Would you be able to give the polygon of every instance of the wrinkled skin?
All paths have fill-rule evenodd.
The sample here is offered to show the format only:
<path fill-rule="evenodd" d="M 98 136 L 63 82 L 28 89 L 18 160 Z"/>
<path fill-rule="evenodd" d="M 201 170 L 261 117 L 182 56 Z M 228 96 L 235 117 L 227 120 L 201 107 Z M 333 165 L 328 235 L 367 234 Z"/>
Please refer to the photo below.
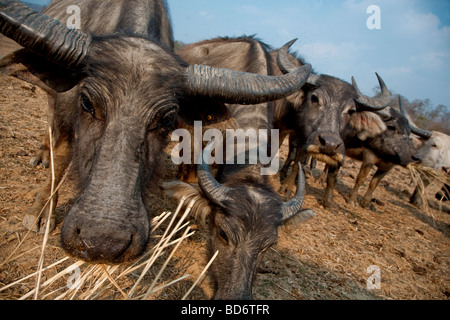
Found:
<path fill-rule="evenodd" d="M 78 174 L 81 193 L 66 216 L 61 233 L 63 246 L 72 256 L 89 261 L 115 263 L 132 260 L 141 254 L 145 247 L 150 232 L 149 219 L 142 195 L 146 189 L 157 161 L 157 156 L 167 143 L 168 134 L 173 128 L 174 119 L 179 107 L 176 96 L 182 94 L 180 80 L 181 64 L 169 55 L 163 53 L 161 48 L 146 41 L 135 38 L 123 38 L 115 40 L 99 41 L 93 49 L 84 69 L 86 75 L 79 84 L 66 93 L 60 95 L 56 108 L 58 116 L 57 124 L 72 122 L 70 129 L 72 136 L 67 139 L 73 142 L 68 158 L 73 157 L 73 165 Z M 100 67 L 120 64 L 129 71 L 125 73 L 117 73 L 114 69 Z M 153 65 L 171 65 L 165 69 L 160 68 L 155 74 Z M 116 53 L 108 55 L 113 49 L 122 47 L 121 54 Z M 66 105 L 75 105 L 79 108 L 61 110 Z M 139 65 L 133 64 L 134 60 L 141 61 Z M 116 83 L 124 83 L 119 89 Z"/>
<path fill-rule="evenodd" d="M 124 0 L 112 0 L 81 2 L 76 2 L 73 0 L 53 0 L 42 12 L 64 23 L 72 21 L 71 17 L 73 13 L 67 10 L 68 7 L 75 4 L 80 8 L 81 30 L 86 33 L 91 33 L 99 36 L 112 34 L 116 32 L 125 32 L 131 34 L 139 35 L 146 38 L 153 37 L 160 40 L 160 44 L 173 49 L 174 44 L 170 22 L 168 18 L 166 6 L 164 1 L 142 0 L 135 0 L 132 4 L 128 1 Z M 39 150 L 30 162 L 34 166 L 41 164 L 46 168 L 50 166 L 49 137 L 47 131 L 44 136 L 43 142 Z M 50 91 L 48 94 L 48 123 L 52 124 L 56 98 L 55 93 Z M 108 23 L 105 23 L 104 19 L 98 19 L 99 16 L 103 16 L 105 12 L 109 12 Z M 159 17 L 157 24 L 153 16 Z M 114 12 L 111 16 L 111 8 L 115 8 Z M 139 15 L 139 20 L 135 19 Z"/>

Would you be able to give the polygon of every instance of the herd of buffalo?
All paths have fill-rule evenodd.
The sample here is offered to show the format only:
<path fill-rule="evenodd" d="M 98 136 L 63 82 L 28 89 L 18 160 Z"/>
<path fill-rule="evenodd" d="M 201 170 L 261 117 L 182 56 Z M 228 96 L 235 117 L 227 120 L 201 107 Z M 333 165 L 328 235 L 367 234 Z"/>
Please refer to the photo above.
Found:
<path fill-rule="evenodd" d="M 52 208 L 47 208 L 42 216 L 37 216 L 51 194 L 52 183 L 58 183 L 69 169 L 77 178 L 77 196 L 61 227 L 61 243 L 68 255 L 94 263 L 119 263 L 134 260 L 145 250 L 151 231 L 148 209 L 152 204 L 147 195 L 159 187 L 173 199 L 196 200 L 192 214 L 207 219 L 208 253 L 220 252 L 211 267 L 215 299 L 251 299 L 253 282 L 258 262 L 264 251 L 277 242 L 279 227 L 288 219 L 304 222 L 316 216 L 313 209 L 303 208 L 305 181 L 302 167 L 310 158 L 326 163 L 326 187 L 322 203 L 324 207 L 333 206 L 333 192 L 338 172 L 347 156 L 363 162 L 348 200 L 356 205 L 358 191 L 374 165 L 378 168 L 360 205 L 369 206 L 375 189 L 383 177 L 396 165 L 406 166 L 413 162 L 447 172 L 450 167 L 450 136 L 420 129 L 409 118 L 400 100 L 393 99 L 386 84 L 377 73 L 381 93 L 372 98 L 361 93 L 354 78 L 350 83 L 329 75 L 315 74 L 309 64 L 289 51 L 292 41 L 276 51 L 254 37 L 218 38 L 184 46 L 175 53 L 173 36 L 166 2 L 162 0 L 54 0 L 41 12 L 34 11 L 20 1 L 0 0 L 0 33 L 18 43 L 17 49 L 0 59 L 0 73 L 33 83 L 48 94 L 48 120 L 53 137 L 46 136 L 32 163 L 50 166 L 50 142 L 52 140 L 54 180 L 50 175 L 23 221 L 25 228 L 39 232 L 55 229 L 55 220 L 45 218 Z M 192 131 L 195 121 L 202 121 L 204 130 L 214 127 L 224 134 L 229 129 L 278 131 L 279 144 L 289 135 L 289 156 L 280 172 L 284 191 L 297 190 L 292 198 L 286 202 L 271 183 L 270 176 L 261 174 L 262 163 L 250 161 L 210 165 L 213 144 L 205 144 L 201 164 L 180 164 L 178 181 L 162 181 L 163 163 L 161 155 L 169 143 L 171 133 L 179 127 Z M 67 7 L 77 5 L 81 12 L 80 29 L 68 28 L 65 23 L 69 17 Z M 417 190 L 410 199 L 418 206 L 423 200 Z M 245 159 L 249 160 L 250 146 L 247 142 L 243 151 Z"/>

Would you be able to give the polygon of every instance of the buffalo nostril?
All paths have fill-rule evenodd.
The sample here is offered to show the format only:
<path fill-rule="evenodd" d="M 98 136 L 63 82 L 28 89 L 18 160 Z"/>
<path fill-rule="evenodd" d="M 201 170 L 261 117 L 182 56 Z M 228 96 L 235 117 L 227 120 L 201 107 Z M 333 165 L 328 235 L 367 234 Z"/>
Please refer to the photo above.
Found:
<path fill-rule="evenodd" d="M 321 146 L 325 146 L 327 145 L 327 141 L 320 135 L 319 134 L 318 138 Z"/>
<path fill-rule="evenodd" d="M 127 251 L 132 247 L 133 241 L 133 237 L 125 239 L 121 239 L 109 237 L 104 237 L 95 236 L 84 238 L 80 237 L 80 241 L 84 244 L 83 252 L 85 256 L 85 259 L 91 262 L 106 263 L 113 263 L 122 261 L 127 254 Z"/>
<path fill-rule="evenodd" d="M 320 144 L 320 151 L 327 154 L 333 154 L 337 152 L 343 145 L 343 141 L 340 139 L 330 135 L 318 135 L 318 140 Z"/>
<path fill-rule="evenodd" d="M 413 155 L 412 158 L 413 161 L 419 163 L 423 162 L 422 161 L 422 158 L 421 157 L 417 155 Z"/>
<path fill-rule="evenodd" d="M 97 263 L 118 263 L 132 260 L 138 256 L 145 248 L 146 241 L 144 237 L 132 230 L 125 228 L 116 228 L 107 231 L 103 230 L 93 230 L 88 227 L 82 227 L 76 226 L 71 228 L 63 228 L 61 235 L 63 247 L 70 255 L 88 262 Z"/>

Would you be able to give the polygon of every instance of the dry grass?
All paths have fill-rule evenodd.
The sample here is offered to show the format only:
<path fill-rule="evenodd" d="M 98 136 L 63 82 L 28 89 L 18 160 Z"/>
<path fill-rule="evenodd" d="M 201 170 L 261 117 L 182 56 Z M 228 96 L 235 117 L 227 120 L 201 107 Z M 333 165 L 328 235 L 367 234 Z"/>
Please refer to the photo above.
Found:
<path fill-rule="evenodd" d="M 397 166 L 383 179 L 374 193 L 376 212 L 348 204 L 345 200 L 352 188 L 360 167 L 360 162 L 348 160 L 340 171 L 334 196 L 336 208 L 325 209 L 320 204 L 325 187 L 311 176 L 307 178 L 307 191 L 304 207 L 313 209 L 318 216 L 304 224 L 280 229 L 278 244 L 266 252 L 259 266 L 253 289 L 255 299 L 408 299 L 445 300 L 450 298 L 450 206 L 446 203 L 442 203 L 442 210 L 438 210 L 434 196 L 438 186 L 430 185 L 426 189 L 432 215 L 408 203 L 415 186 L 411 181 L 409 170 Z M 30 167 L 29 162 L 40 145 L 45 121 L 47 98 L 44 92 L 18 80 L 0 76 L 0 289 L 0 299 L 19 299 L 33 291 L 26 299 L 33 299 L 36 286 L 36 274 L 41 252 L 43 236 L 23 229 L 22 219 L 32 205 L 37 191 L 46 180 L 48 169 Z M 151 195 L 151 217 L 160 217 L 155 226 L 144 257 L 135 265 L 136 269 L 124 275 L 130 265 L 116 266 L 91 266 L 67 257 L 59 244 L 61 225 L 75 195 L 72 189 L 73 182 L 69 175 L 61 187 L 56 216 L 56 229 L 50 235 L 46 248 L 38 299 L 83 299 L 125 299 L 141 276 L 148 260 L 165 233 L 172 218 L 170 213 L 166 218 L 164 212 L 176 212 L 177 205 L 158 195 Z M 208 262 L 206 256 L 207 232 L 199 228 L 195 233 L 182 241 L 147 298 L 163 300 L 180 300 L 190 289 Z M 174 241 L 183 235 L 184 227 L 166 244 L 173 243 L 162 251 L 140 281 L 130 299 L 144 298 L 161 268 L 177 245 Z M 208 299 L 213 295 L 210 279 L 204 277 L 188 295 L 188 299 Z M 381 289 L 369 291 L 365 286 L 369 275 L 366 271 L 371 264 L 381 267 Z M 165 181 L 173 180 L 177 171 L 170 158 L 172 143 L 162 155 L 165 162 Z M 74 286 L 77 279 L 83 279 L 83 286 L 66 294 L 69 286 Z M 280 151 L 280 159 L 286 159 L 288 149 L 286 140 Z M 367 181 L 360 191 L 359 199 L 369 185 Z M 64 272 L 65 274 L 47 285 L 52 278 Z"/>
<path fill-rule="evenodd" d="M 407 167 L 410 173 L 411 179 L 413 183 L 417 186 L 422 199 L 426 199 L 426 195 L 425 191 L 426 187 L 424 183 L 424 180 L 431 182 L 435 181 L 442 184 L 450 184 L 450 177 L 443 172 L 436 170 L 432 168 L 423 166 L 419 164 L 409 164 Z M 424 209 L 428 214 L 433 215 L 428 205 L 428 201 L 423 201 L 424 205 Z M 443 199 L 441 199 L 440 204 L 440 208 L 441 207 Z"/>
<path fill-rule="evenodd" d="M 184 204 L 184 198 L 180 203 L 175 213 L 165 212 L 152 220 L 152 230 L 157 230 L 164 222 L 170 218 L 170 222 L 156 244 L 149 249 L 141 258 L 134 262 L 125 264 L 112 266 L 100 264 L 89 264 L 82 261 L 73 261 L 70 257 L 65 257 L 54 263 L 45 267 L 43 265 L 45 250 L 48 237 L 44 237 L 39 265 L 37 271 L 0 288 L 0 293 L 4 291 L 36 278 L 34 288 L 20 297 L 2 295 L 2 299 L 14 299 L 23 300 L 27 299 L 66 300 L 125 299 L 151 299 L 160 291 L 191 276 L 187 274 L 181 275 L 172 279 L 168 278 L 161 281 L 163 273 L 182 242 L 194 234 L 189 227 L 189 222 L 185 222 L 194 202 L 190 203 L 179 218 L 179 213 Z M 215 256 L 214 256 L 194 283 L 186 292 L 182 299 L 187 298 L 192 290 L 203 277 Z M 70 264 L 42 283 L 41 282 L 42 275 L 46 272 L 68 264 Z M 9 263 L 15 259 L 10 258 L 1 264 Z"/>

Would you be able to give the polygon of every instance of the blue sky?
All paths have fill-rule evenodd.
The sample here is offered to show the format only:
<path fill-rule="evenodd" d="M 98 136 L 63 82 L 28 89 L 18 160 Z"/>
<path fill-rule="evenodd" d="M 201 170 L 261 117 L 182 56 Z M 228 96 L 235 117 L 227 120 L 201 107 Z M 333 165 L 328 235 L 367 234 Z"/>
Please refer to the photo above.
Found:
<path fill-rule="evenodd" d="M 222 1 L 200 0 L 167 0 L 170 9 L 175 39 L 186 43 L 190 43 L 220 36 L 236 36 L 256 34 L 258 38 L 276 48 L 294 38 L 300 38 L 292 47 L 313 66 L 316 72 L 333 75 L 349 82 L 354 75 L 361 90 L 367 94 L 372 94 L 374 88 L 377 84 L 375 72 L 379 73 L 393 92 L 401 94 L 410 100 L 429 98 L 434 106 L 441 104 L 450 107 L 450 1 L 446 0 L 320 0 L 234 0 Z M 381 29 L 368 30 L 365 22 L 372 15 L 366 12 L 369 5 L 377 5 L 381 11 Z M 34 3 L 49 4 L 49 0 L 25 0 Z"/>

